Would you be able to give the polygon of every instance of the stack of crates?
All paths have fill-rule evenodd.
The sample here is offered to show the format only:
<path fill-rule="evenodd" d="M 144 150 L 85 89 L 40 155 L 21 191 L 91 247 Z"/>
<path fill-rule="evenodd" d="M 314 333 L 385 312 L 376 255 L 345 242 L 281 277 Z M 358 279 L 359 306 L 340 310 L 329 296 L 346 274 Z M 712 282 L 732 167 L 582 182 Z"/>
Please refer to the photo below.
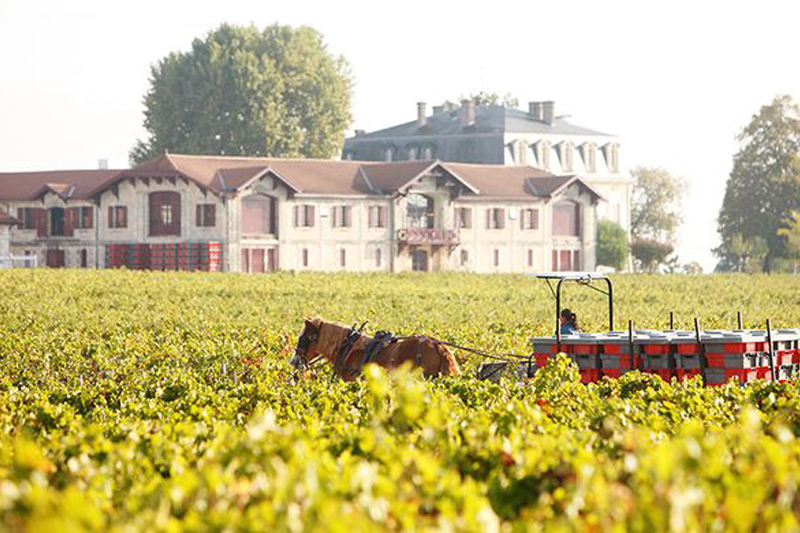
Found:
<path fill-rule="evenodd" d="M 222 271 L 222 242 L 205 242 L 200 244 L 198 251 L 199 261 L 198 260 L 199 270 L 208 271 Z"/>
<path fill-rule="evenodd" d="M 137 243 L 135 244 L 131 244 L 127 246 L 127 268 L 134 270 L 146 270 L 150 269 L 150 246 L 147 244 Z"/>
<path fill-rule="evenodd" d="M 588 334 L 566 335 L 561 338 L 561 350 L 578 365 L 583 383 L 595 382 L 604 376 L 618 378 L 627 372 L 635 370 L 656 375 L 668 381 L 674 378 L 681 380 L 701 375 L 708 386 L 722 385 L 735 378 L 741 383 L 772 378 L 767 332 L 758 330 L 735 331 L 702 331 L 699 344 L 695 333 L 688 331 L 656 331 L 612 332 L 605 334 Z M 772 348 L 776 379 L 783 382 L 800 373 L 800 329 L 780 329 L 772 333 Z M 533 357 L 538 368 L 546 365 L 549 359 L 559 352 L 556 337 L 538 337 L 532 339 Z"/>
<path fill-rule="evenodd" d="M 106 246 L 106 261 L 105 263 L 107 268 L 120 268 L 127 265 L 128 255 L 128 244 L 110 244 Z"/>
<path fill-rule="evenodd" d="M 198 262 L 198 243 L 191 243 L 186 242 L 177 244 L 177 269 L 183 271 L 192 271 L 197 270 Z"/>
<path fill-rule="evenodd" d="M 177 245 L 172 243 L 166 243 L 162 244 L 150 244 L 150 267 L 152 270 L 163 271 L 172 271 L 176 270 L 177 264 Z"/>

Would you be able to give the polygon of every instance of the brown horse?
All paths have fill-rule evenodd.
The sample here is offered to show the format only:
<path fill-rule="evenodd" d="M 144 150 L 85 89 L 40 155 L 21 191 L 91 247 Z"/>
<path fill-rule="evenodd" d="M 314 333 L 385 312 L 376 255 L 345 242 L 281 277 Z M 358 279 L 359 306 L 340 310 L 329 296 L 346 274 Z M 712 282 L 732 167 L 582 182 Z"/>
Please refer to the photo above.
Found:
<path fill-rule="evenodd" d="M 361 374 L 363 366 L 368 362 L 377 364 L 385 368 L 394 369 L 409 360 L 414 367 L 422 368 L 425 377 L 444 375 L 460 375 L 461 372 L 454 357 L 448 348 L 434 339 L 422 336 L 405 337 L 388 341 L 379 345 L 372 344 L 373 338 L 345 325 L 326 322 L 319 318 L 306 319 L 290 362 L 297 370 L 305 370 L 312 363 L 324 358 L 332 364 L 336 375 L 346 381 L 352 381 Z"/>

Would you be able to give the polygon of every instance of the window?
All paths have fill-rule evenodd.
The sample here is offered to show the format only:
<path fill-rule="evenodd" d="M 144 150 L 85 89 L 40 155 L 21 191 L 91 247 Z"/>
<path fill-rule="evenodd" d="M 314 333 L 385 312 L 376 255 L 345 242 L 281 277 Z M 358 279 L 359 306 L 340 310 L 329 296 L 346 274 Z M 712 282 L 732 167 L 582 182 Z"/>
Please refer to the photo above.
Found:
<path fill-rule="evenodd" d="M 86 249 L 81 249 L 79 254 L 80 266 L 80 267 L 85 268 L 89 267 L 88 266 L 88 254 Z"/>
<path fill-rule="evenodd" d="M 538 229 L 539 225 L 539 213 L 538 209 L 532 208 L 521 208 L 521 214 L 520 218 L 521 222 L 521 229 L 526 230 L 534 230 Z"/>
<path fill-rule="evenodd" d="M 426 146 L 423 150 L 423 159 L 427 161 L 433 160 L 435 151 L 433 146 Z"/>
<path fill-rule="evenodd" d="M 382 266 L 382 249 L 380 248 L 376 248 L 375 251 L 375 265 L 378 269 Z"/>
<path fill-rule="evenodd" d="M 594 143 L 586 143 L 582 145 L 582 151 L 585 171 L 592 173 L 596 172 L 596 154 L 597 148 Z"/>
<path fill-rule="evenodd" d="M 108 227 L 114 229 L 127 228 L 127 206 L 109 206 L 108 211 Z"/>
<path fill-rule="evenodd" d="M 414 161 L 418 159 L 418 155 L 419 151 L 417 147 L 412 145 L 407 148 L 407 151 L 408 157 L 406 158 L 410 161 Z"/>
<path fill-rule="evenodd" d="M 534 251 L 530 248 L 527 252 L 527 266 L 529 267 L 533 267 L 534 265 Z"/>
<path fill-rule="evenodd" d="M 335 206 L 333 210 L 332 227 L 339 228 L 350 227 L 352 222 L 351 217 L 351 206 Z"/>
<path fill-rule="evenodd" d="M 346 249 L 342 248 L 339 253 L 340 259 L 340 267 L 345 268 L 346 266 Z"/>
<path fill-rule="evenodd" d="M 435 217 L 434 210 L 434 199 L 424 195 L 413 193 L 407 196 L 406 201 L 406 209 L 407 223 L 410 228 L 426 228 L 430 229 L 434 228 L 434 221 Z"/>
<path fill-rule="evenodd" d="M 261 195 L 252 195 L 242 199 L 241 206 L 241 230 L 243 234 L 251 234 L 260 235 L 269 234 L 276 235 L 278 230 L 277 209 L 277 201 L 275 198 Z"/>
<path fill-rule="evenodd" d="M 385 162 L 392 162 L 394 158 L 394 149 L 391 147 L 388 147 L 384 148 L 384 158 Z"/>
<path fill-rule="evenodd" d="M 619 173 L 619 144 L 615 143 L 609 143 L 603 146 L 603 152 L 606 160 L 606 164 L 609 172 L 614 173 Z"/>
<path fill-rule="evenodd" d="M 36 229 L 35 219 L 34 214 L 32 208 L 18 208 L 18 217 L 21 222 L 21 229 L 29 230 L 30 229 Z"/>
<path fill-rule="evenodd" d="M 572 269 L 577 271 L 581 270 L 580 257 L 580 251 L 576 250 L 575 249 L 572 253 Z"/>
<path fill-rule="evenodd" d="M 152 236 L 178 236 L 181 232 L 181 197 L 179 193 L 171 191 L 152 192 L 149 196 L 149 234 Z"/>
<path fill-rule="evenodd" d="M 564 141 L 558 145 L 561 167 L 562 172 L 572 172 L 573 168 L 573 143 Z"/>
<path fill-rule="evenodd" d="M 549 170 L 550 166 L 550 155 L 551 147 L 549 141 L 538 141 L 536 144 L 536 154 L 538 167 L 545 170 Z"/>
<path fill-rule="evenodd" d="M 469 254 L 468 250 L 464 249 L 463 248 L 460 252 L 460 266 L 465 267 L 468 265 L 469 259 Z"/>
<path fill-rule="evenodd" d="M 514 158 L 517 165 L 524 166 L 528 165 L 528 151 L 529 151 L 527 143 L 524 140 L 520 139 L 514 143 Z"/>
<path fill-rule="evenodd" d="M 456 228 L 461 229 L 471 229 L 472 225 L 472 208 L 465 207 L 461 207 L 455 209 L 455 218 Z"/>
<path fill-rule="evenodd" d="M 67 230 L 66 223 L 66 213 L 65 209 L 58 207 L 49 208 L 50 224 L 50 236 L 66 236 L 71 235 L 71 232 Z"/>
<path fill-rule="evenodd" d="M 196 207 L 196 227 L 214 227 L 216 223 L 215 220 L 215 204 L 198 204 Z"/>
<path fill-rule="evenodd" d="M 303 247 L 301 254 L 302 262 L 302 266 L 304 267 L 308 267 L 309 263 L 309 254 L 308 249 L 304 248 Z"/>
<path fill-rule="evenodd" d="M 368 211 L 368 224 L 370 228 L 384 228 L 386 224 L 385 219 L 385 210 L 384 206 L 369 206 Z"/>
<path fill-rule="evenodd" d="M 305 227 L 307 228 L 314 227 L 315 223 L 315 205 L 298 205 L 294 207 L 294 227 Z"/>
<path fill-rule="evenodd" d="M 91 229 L 93 226 L 93 207 L 77 207 L 68 209 L 68 215 L 70 219 L 70 223 L 73 229 Z"/>
<path fill-rule="evenodd" d="M 412 250 L 411 254 L 412 264 L 412 271 L 428 271 L 428 255 L 427 251 L 422 249 L 417 248 Z"/>
<path fill-rule="evenodd" d="M 580 236 L 580 205 L 574 202 L 561 202 L 554 205 L 553 210 L 553 234 L 559 236 Z"/>
<path fill-rule="evenodd" d="M 494 249 L 493 254 L 493 261 L 494 267 L 499 267 L 500 261 L 500 253 L 498 249 Z"/>
<path fill-rule="evenodd" d="M 505 209 L 501 208 L 492 208 L 487 210 L 487 229 L 504 229 L 505 225 Z"/>

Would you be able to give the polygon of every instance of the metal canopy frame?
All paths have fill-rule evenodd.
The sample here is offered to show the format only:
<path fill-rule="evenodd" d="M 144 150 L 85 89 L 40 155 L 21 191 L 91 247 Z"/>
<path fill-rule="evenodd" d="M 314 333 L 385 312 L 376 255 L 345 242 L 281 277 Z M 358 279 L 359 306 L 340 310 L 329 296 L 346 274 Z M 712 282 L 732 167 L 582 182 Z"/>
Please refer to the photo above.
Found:
<path fill-rule="evenodd" d="M 544 272 L 540 273 L 529 274 L 538 279 L 545 279 L 555 299 L 556 305 L 556 333 L 560 345 L 560 325 L 561 303 L 561 292 L 562 286 L 565 281 L 572 281 L 608 296 L 609 322 L 609 331 L 614 331 L 613 285 L 611 279 L 606 275 L 593 272 Z M 606 285 L 607 291 L 592 284 L 596 281 L 604 281 Z M 555 290 L 552 284 L 552 280 L 557 280 Z"/>

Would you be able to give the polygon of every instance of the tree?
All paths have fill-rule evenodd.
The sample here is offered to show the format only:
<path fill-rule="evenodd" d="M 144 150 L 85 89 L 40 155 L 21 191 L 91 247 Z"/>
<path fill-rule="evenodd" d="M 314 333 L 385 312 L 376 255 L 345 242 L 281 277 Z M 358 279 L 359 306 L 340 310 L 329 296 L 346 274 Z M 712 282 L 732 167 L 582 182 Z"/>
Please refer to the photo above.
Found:
<path fill-rule="evenodd" d="M 629 250 L 627 232 L 618 224 L 608 220 L 599 220 L 597 226 L 598 230 L 597 241 L 596 259 L 598 265 L 611 266 L 618 270 L 622 270 L 626 264 Z"/>
<path fill-rule="evenodd" d="M 734 234 L 729 239 L 726 245 L 726 251 L 725 255 L 717 266 L 717 271 L 727 271 L 751 273 L 762 271 L 765 258 L 770 250 L 765 240 L 759 237 L 753 237 L 747 238 L 740 234 Z"/>
<path fill-rule="evenodd" d="M 656 273 L 661 265 L 666 263 L 674 250 L 672 244 L 652 239 L 638 238 L 640 239 L 634 239 L 631 245 L 631 252 L 636 260 L 638 268 L 648 273 Z"/>
<path fill-rule="evenodd" d="M 703 268 L 701 264 L 697 261 L 693 261 L 686 264 L 682 266 L 683 273 L 689 275 L 696 275 L 703 274 Z"/>
<path fill-rule="evenodd" d="M 328 52 L 320 34 L 312 28 L 272 25 L 261 31 L 252 25 L 246 27 L 224 24 L 202 39 L 196 39 L 188 52 L 172 52 L 151 69 L 150 87 L 144 99 L 145 115 L 144 125 L 149 134 L 148 139 L 138 141 L 130 154 L 131 162 L 137 163 L 167 151 L 202 154 L 262 156 L 330 157 L 338 153 L 351 120 L 350 107 L 352 80 L 345 60 Z"/>
<path fill-rule="evenodd" d="M 682 221 L 681 203 L 686 187 L 685 181 L 681 178 L 673 176 L 662 168 L 638 167 L 631 172 L 636 180 L 633 188 L 631 216 L 631 229 L 632 241 L 631 252 L 639 266 L 649 272 L 656 272 L 659 266 L 665 263 L 674 250 L 676 230 Z"/>
<path fill-rule="evenodd" d="M 800 207 L 800 109 L 789 96 L 777 96 L 770 105 L 763 106 L 738 136 L 740 148 L 733 160 L 733 167 L 726 186 L 726 190 L 718 221 L 718 230 L 721 236 L 722 243 L 714 252 L 720 259 L 719 269 L 741 266 L 740 260 L 737 256 L 743 245 L 750 246 L 754 243 L 763 243 L 766 247 L 766 252 L 763 256 L 760 270 L 771 271 L 776 260 L 787 257 L 787 241 L 778 231 L 786 227 L 792 211 Z"/>
<path fill-rule="evenodd" d="M 519 105 L 519 99 L 507 92 L 504 96 L 494 92 L 481 91 L 477 93 L 472 93 L 467 96 L 461 96 L 458 100 L 458 104 L 448 100 L 443 104 L 448 108 L 454 109 L 460 106 L 460 102 L 467 100 L 472 101 L 476 107 L 487 106 L 503 106 L 509 108 L 517 108 Z"/>

